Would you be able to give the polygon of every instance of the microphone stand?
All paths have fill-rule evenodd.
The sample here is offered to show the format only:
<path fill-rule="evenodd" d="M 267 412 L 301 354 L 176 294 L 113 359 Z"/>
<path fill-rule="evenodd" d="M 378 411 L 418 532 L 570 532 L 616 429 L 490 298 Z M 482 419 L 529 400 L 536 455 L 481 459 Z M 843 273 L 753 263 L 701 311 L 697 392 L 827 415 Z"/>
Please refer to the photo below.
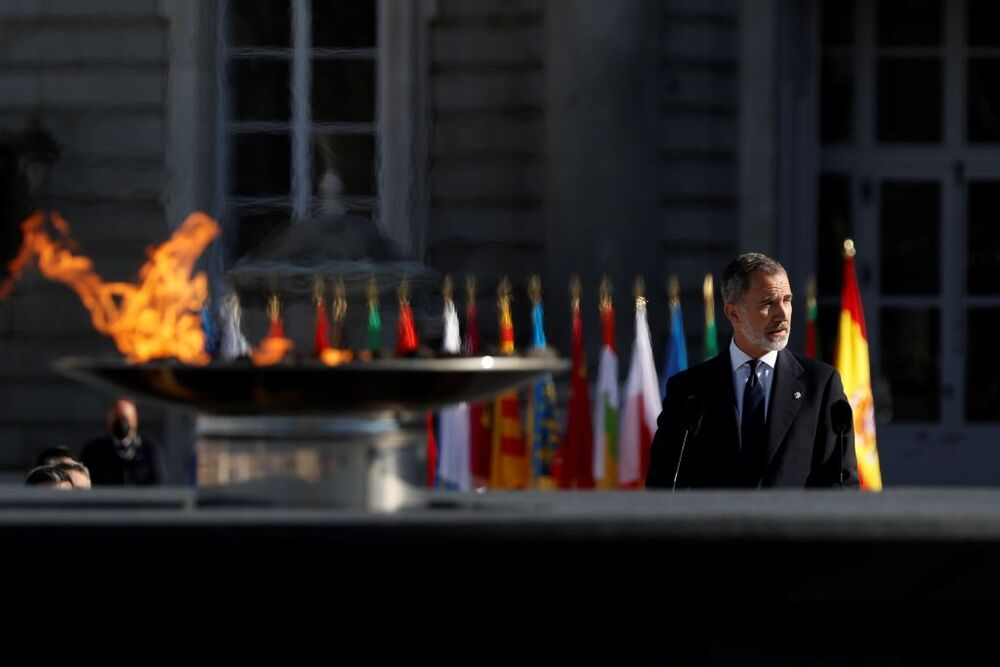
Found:
<path fill-rule="evenodd" d="M 846 433 L 842 428 L 838 432 L 838 444 L 840 452 L 840 465 L 838 472 L 839 485 L 841 489 L 843 489 L 844 479 L 845 448 L 844 443 Z"/>
<path fill-rule="evenodd" d="M 675 492 L 680 470 L 687 439 L 691 430 L 691 426 L 687 426 L 684 431 L 684 436 L 682 440 L 678 461 L 673 479 L 672 492 Z"/>
<path fill-rule="evenodd" d="M 834 429 L 837 434 L 837 446 L 839 450 L 839 464 L 838 477 L 839 487 L 843 489 L 845 480 L 846 438 L 849 429 L 853 429 L 853 414 L 849 404 L 845 398 L 834 402 L 831 408 L 831 418 L 833 423 Z"/>
<path fill-rule="evenodd" d="M 700 398 L 696 396 L 689 396 L 685 402 L 682 416 L 685 423 L 684 433 L 673 480 L 672 493 L 676 488 L 687 440 L 692 435 L 696 435 L 700 429 L 702 419 L 704 415 L 704 405 Z"/>

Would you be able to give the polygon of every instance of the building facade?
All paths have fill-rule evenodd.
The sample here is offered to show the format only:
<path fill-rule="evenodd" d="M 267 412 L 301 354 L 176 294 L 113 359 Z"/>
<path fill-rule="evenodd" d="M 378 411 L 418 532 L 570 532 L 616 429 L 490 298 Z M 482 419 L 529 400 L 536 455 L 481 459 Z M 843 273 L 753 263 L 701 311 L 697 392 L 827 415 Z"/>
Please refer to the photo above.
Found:
<path fill-rule="evenodd" d="M 1000 481 L 1000 457 L 994 453 L 1000 409 L 1000 381 L 986 358 L 985 343 L 1000 311 L 1000 282 L 993 278 L 1000 242 L 990 211 L 1000 183 L 1000 78 L 1000 32 L 991 3 L 977 0 L 839 2 L 815 0 L 486 0 L 199 2 L 192 0 L 21 0 L 0 6 L 0 128 L 16 138 L 35 118 L 61 148 L 36 203 L 62 211 L 82 249 L 107 279 L 127 280 L 143 262 L 145 246 L 158 243 L 193 209 L 217 216 L 224 233 L 202 262 L 218 288 L 235 261 L 266 244 L 272 232 L 335 209 L 368 221 L 408 256 L 442 273 L 478 278 L 484 333 L 495 336 L 491 296 L 502 274 L 514 282 L 517 335 L 528 341 L 528 275 L 542 275 L 550 342 L 565 353 L 569 348 L 569 279 L 575 271 L 583 281 L 586 342 L 593 369 L 600 340 L 596 290 L 603 274 L 614 281 L 620 353 L 627 359 L 632 337 L 632 283 L 642 273 L 651 300 L 650 321 L 659 356 L 668 330 L 666 286 L 670 275 L 679 277 L 691 361 L 699 361 L 703 328 L 701 280 L 741 250 L 775 254 L 788 269 L 797 298 L 792 347 L 803 348 L 806 280 L 815 277 L 819 293 L 822 355 L 831 361 L 840 288 L 840 244 L 846 235 L 854 236 L 872 354 L 880 452 L 885 484 L 991 484 Z M 75 295 L 29 271 L 0 311 L 0 464 L 13 475 L 46 445 L 75 446 L 100 429 L 107 396 L 73 384 L 49 370 L 57 356 L 114 354 L 113 345 L 95 333 Z M 169 443 L 173 479 L 183 480 L 191 422 L 179 414 L 141 405 L 148 431 Z M 6 235 L 18 223 L 13 212 L 3 222 Z"/>

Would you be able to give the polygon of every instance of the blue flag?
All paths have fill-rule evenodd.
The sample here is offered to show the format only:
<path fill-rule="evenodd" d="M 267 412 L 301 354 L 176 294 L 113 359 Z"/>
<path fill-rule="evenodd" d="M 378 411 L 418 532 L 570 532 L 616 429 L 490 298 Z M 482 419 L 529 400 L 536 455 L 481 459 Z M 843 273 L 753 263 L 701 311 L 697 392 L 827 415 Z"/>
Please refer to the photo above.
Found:
<path fill-rule="evenodd" d="M 553 378 L 549 373 L 536 380 L 528 409 L 526 430 L 530 439 L 532 486 L 536 488 L 550 489 L 555 487 L 552 467 L 559 447 L 559 424 L 556 413 L 557 396 Z M 535 303 L 532 312 L 533 334 L 533 348 L 540 349 L 546 347 L 546 338 L 544 330 L 542 305 L 540 301 Z"/>
<path fill-rule="evenodd" d="M 670 306 L 671 328 L 667 341 L 664 371 L 661 377 L 661 384 L 660 389 L 661 399 L 665 398 L 667 381 L 672 376 L 688 367 L 685 337 L 680 302 L 676 301 Z"/>
<path fill-rule="evenodd" d="M 213 321 L 213 314 L 207 298 L 203 305 L 200 316 L 201 316 L 202 328 L 205 340 L 204 347 L 205 352 L 210 356 L 214 357 L 217 351 L 218 345 L 218 340 L 217 331 Z"/>

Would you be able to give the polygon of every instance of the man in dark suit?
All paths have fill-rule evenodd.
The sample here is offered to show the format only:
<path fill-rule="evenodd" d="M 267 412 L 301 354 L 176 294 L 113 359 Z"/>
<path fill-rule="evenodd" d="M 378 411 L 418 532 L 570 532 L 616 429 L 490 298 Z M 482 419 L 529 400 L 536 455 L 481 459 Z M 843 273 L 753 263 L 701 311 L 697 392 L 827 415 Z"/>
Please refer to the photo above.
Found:
<path fill-rule="evenodd" d="M 141 436 L 138 431 L 138 416 L 135 404 L 129 400 L 120 398 L 113 403 L 107 414 L 108 434 L 85 444 L 81 452 L 82 463 L 89 469 L 93 485 L 155 485 L 165 483 L 165 465 L 162 454 L 154 442 Z"/>
<path fill-rule="evenodd" d="M 834 423 L 847 423 L 843 412 L 849 413 L 839 373 L 830 366 L 786 350 L 791 319 L 792 295 L 785 269 L 774 259 L 758 253 L 747 253 L 731 261 L 722 274 L 722 292 L 725 313 L 735 330 L 729 348 L 714 358 L 675 375 L 669 381 L 651 452 L 646 487 L 678 488 L 858 487 L 853 431 L 848 425 L 845 438 L 837 435 Z M 683 436 L 700 419 L 696 433 Z"/>

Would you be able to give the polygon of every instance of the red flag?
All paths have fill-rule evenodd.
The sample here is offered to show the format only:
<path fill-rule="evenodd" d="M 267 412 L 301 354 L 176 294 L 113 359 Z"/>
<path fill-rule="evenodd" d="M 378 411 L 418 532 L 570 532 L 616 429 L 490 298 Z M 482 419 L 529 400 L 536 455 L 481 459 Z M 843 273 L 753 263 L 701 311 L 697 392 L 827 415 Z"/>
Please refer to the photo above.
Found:
<path fill-rule="evenodd" d="M 470 462 L 474 488 L 487 485 L 490 475 L 492 439 L 491 430 L 491 412 L 484 403 L 473 403 L 469 405 L 470 425 Z M 468 356 L 475 356 L 479 353 L 481 341 L 478 323 L 478 310 L 471 292 L 466 310 L 466 335 L 463 344 L 463 355 Z"/>
<path fill-rule="evenodd" d="M 572 335 L 572 365 L 566 436 L 562 448 L 562 456 L 557 474 L 560 488 L 594 488 L 593 467 L 593 436 L 589 392 L 584 354 L 582 323 L 580 311 L 577 303 L 573 310 Z"/>
<path fill-rule="evenodd" d="M 437 477 L 437 458 L 438 450 L 433 413 L 429 410 L 426 414 L 427 446 L 426 475 L 426 483 L 427 487 L 432 488 L 436 487 Z"/>
<path fill-rule="evenodd" d="M 466 336 L 463 345 L 462 353 L 466 356 L 475 356 L 479 353 L 480 345 L 480 334 L 478 324 L 478 312 L 477 307 L 474 301 L 470 301 L 467 306 L 466 313 Z"/>
<path fill-rule="evenodd" d="M 400 313 L 398 327 L 397 349 L 396 352 L 397 356 L 405 356 L 416 351 L 418 347 L 418 340 L 413 318 L 412 310 L 409 304 L 407 303 L 400 306 Z"/>
<path fill-rule="evenodd" d="M 317 299 L 316 303 L 314 341 L 314 355 L 320 357 L 330 346 L 328 333 L 329 329 L 324 305 L 322 300 Z"/>
<path fill-rule="evenodd" d="M 267 310 L 271 323 L 267 333 L 258 346 L 251 351 L 251 360 L 254 365 L 261 366 L 273 365 L 283 360 L 286 354 L 294 348 L 292 341 L 286 338 L 283 323 L 280 316 L 280 305 L 277 295 L 272 295 L 268 301 Z"/>
<path fill-rule="evenodd" d="M 275 317 L 271 322 L 269 329 L 265 337 L 267 338 L 285 339 L 285 332 L 283 323 L 280 317 Z"/>
<path fill-rule="evenodd" d="M 492 416 L 488 406 L 482 403 L 473 403 L 469 405 L 470 427 L 470 465 L 473 478 L 473 486 L 478 487 L 486 485 L 490 477 L 492 448 Z"/>

